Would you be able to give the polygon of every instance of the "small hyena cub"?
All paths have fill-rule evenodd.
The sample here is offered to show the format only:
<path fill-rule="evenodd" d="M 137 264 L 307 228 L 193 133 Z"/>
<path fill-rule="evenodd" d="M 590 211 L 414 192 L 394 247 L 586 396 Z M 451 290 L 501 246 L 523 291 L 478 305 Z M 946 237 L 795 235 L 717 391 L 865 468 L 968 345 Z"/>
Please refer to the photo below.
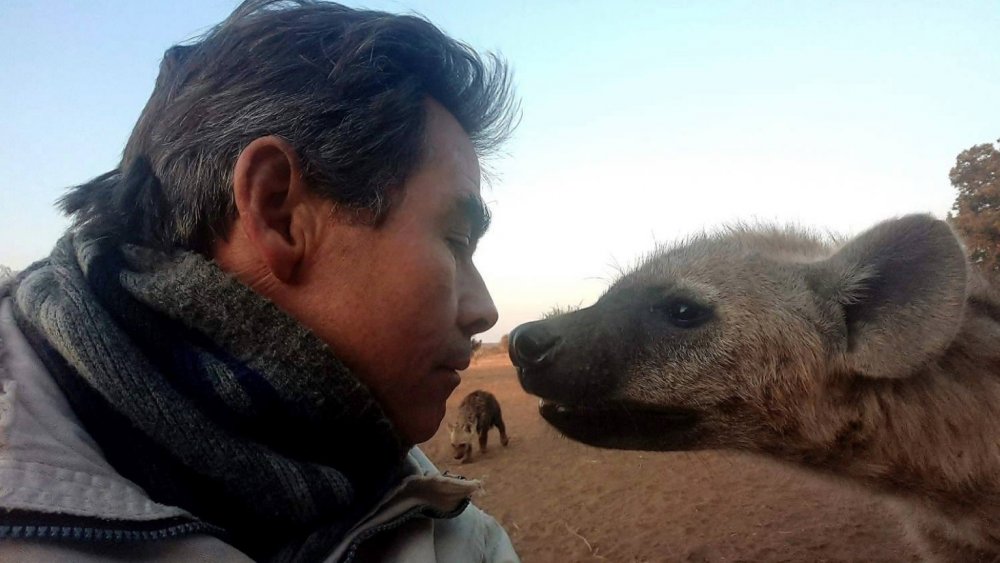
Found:
<path fill-rule="evenodd" d="M 463 400 L 460 405 L 456 422 L 449 424 L 449 432 L 451 444 L 454 449 L 455 459 L 461 459 L 463 464 L 471 460 L 473 447 L 472 445 L 474 434 L 478 434 L 478 438 L 481 452 L 485 452 L 487 448 L 488 431 L 495 426 L 499 430 L 501 443 L 504 447 L 508 445 L 508 439 L 502 417 L 500 406 L 494 395 L 486 391 L 477 390 L 468 394 Z"/>

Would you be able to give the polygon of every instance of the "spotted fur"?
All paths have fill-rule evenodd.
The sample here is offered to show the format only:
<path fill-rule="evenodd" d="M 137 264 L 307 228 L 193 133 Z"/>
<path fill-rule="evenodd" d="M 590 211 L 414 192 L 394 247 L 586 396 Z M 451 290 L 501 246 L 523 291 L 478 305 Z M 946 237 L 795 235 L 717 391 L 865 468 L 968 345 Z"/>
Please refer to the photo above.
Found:
<path fill-rule="evenodd" d="M 488 431 L 494 426 L 499 430 L 501 444 L 506 447 L 509 442 L 499 403 L 493 394 L 483 390 L 477 390 L 468 394 L 461 402 L 455 422 L 449 424 L 449 436 L 454 452 L 455 459 L 461 459 L 463 464 L 472 460 L 473 442 L 477 435 L 481 453 L 487 451 Z"/>
<path fill-rule="evenodd" d="M 853 482 L 885 495 L 902 515 L 910 533 L 928 559 L 946 561 L 1000 561 L 1000 300 L 996 289 L 968 267 L 961 244 L 947 224 L 926 216 L 910 216 L 884 222 L 844 244 L 793 229 L 739 228 L 694 238 L 672 248 L 661 249 L 620 278 L 593 307 L 520 327 L 513 332 L 511 352 L 524 388 L 544 398 L 543 416 L 570 437 L 602 447 L 657 450 L 723 448 L 755 452 Z M 694 326 L 682 326 L 695 314 L 677 304 L 706 315 Z"/>

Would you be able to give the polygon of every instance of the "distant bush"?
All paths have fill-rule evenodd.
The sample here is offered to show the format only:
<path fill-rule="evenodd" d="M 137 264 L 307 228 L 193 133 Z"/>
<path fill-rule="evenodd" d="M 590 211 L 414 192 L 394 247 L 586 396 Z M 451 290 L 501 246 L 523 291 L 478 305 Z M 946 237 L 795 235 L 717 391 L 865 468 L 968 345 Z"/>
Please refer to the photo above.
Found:
<path fill-rule="evenodd" d="M 477 340 L 473 340 L 473 357 L 477 359 L 483 357 L 499 355 L 506 355 L 508 348 L 508 334 L 503 335 L 498 343 L 486 343 Z"/>

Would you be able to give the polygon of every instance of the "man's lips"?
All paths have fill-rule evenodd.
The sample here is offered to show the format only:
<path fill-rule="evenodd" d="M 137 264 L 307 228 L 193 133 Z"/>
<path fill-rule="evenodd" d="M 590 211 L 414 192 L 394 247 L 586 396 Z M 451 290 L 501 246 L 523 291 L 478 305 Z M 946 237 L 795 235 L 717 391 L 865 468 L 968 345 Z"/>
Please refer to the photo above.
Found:
<path fill-rule="evenodd" d="M 465 371 L 471 364 L 471 355 L 463 355 L 447 360 L 442 366 L 443 368 L 456 371 Z"/>
<path fill-rule="evenodd" d="M 442 366 L 434 370 L 434 374 L 443 378 L 441 381 L 446 381 L 449 383 L 448 394 L 461 383 L 461 376 L 459 371 L 448 366 Z"/>

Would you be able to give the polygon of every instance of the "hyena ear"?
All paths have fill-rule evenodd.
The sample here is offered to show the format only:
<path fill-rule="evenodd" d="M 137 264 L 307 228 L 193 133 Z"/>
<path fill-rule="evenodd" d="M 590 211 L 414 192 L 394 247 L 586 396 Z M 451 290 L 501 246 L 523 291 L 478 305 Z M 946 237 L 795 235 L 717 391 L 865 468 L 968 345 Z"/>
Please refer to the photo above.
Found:
<path fill-rule="evenodd" d="M 900 378 L 908 375 L 942 351 L 953 341 L 959 329 L 964 310 L 967 279 L 967 264 L 961 243 L 946 223 L 927 215 L 911 215 L 881 223 L 853 239 L 828 260 L 815 265 L 809 282 L 839 323 L 843 366 L 850 371 L 872 377 Z"/>

